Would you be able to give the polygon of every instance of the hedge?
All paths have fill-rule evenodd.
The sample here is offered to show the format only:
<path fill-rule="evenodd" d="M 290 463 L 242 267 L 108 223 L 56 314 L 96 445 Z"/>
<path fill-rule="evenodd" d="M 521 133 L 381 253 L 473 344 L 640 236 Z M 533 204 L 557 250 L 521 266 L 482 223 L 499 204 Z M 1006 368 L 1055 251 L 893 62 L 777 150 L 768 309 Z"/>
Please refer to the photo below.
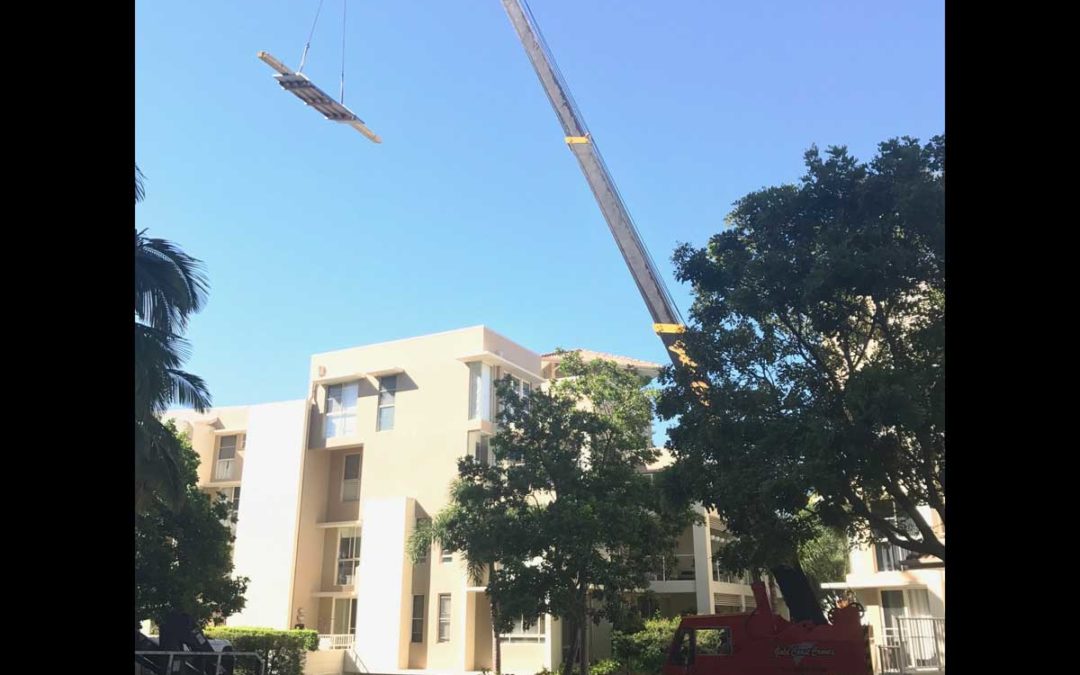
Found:
<path fill-rule="evenodd" d="M 204 634 L 210 639 L 227 640 L 231 643 L 233 650 L 240 652 L 256 652 L 263 658 L 266 668 L 264 675 L 302 675 L 306 651 L 315 651 L 318 647 L 318 633 L 313 630 L 278 630 L 267 628 L 219 626 L 204 629 Z M 237 659 L 235 675 L 255 675 L 255 671 L 242 659 Z"/>

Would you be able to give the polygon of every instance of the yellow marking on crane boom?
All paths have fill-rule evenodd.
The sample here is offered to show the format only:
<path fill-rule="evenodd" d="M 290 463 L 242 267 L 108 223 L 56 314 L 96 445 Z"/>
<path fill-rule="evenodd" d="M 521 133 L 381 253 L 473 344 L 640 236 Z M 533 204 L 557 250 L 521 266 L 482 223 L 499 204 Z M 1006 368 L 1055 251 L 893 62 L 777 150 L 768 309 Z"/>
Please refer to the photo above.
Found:
<path fill-rule="evenodd" d="M 679 359 L 680 363 L 692 371 L 697 367 L 697 363 L 691 359 L 686 352 L 685 347 L 681 341 L 680 341 L 668 347 L 668 350 L 672 353 Z"/>
<path fill-rule="evenodd" d="M 564 141 L 568 144 L 588 144 L 590 141 L 588 136 L 566 136 Z"/>
<path fill-rule="evenodd" d="M 659 334 L 672 333 L 684 333 L 686 329 L 685 325 L 680 324 L 660 323 L 654 323 L 653 327 L 655 332 Z"/>
<path fill-rule="evenodd" d="M 677 360 L 689 373 L 692 377 L 696 378 L 698 364 L 688 356 L 685 345 L 681 339 L 667 347 Z M 693 379 L 690 385 L 698 399 L 705 407 L 710 407 L 707 395 L 709 388 L 708 384 L 700 379 Z M 685 333 L 686 327 L 682 324 L 654 324 L 654 328 L 657 333 Z"/>

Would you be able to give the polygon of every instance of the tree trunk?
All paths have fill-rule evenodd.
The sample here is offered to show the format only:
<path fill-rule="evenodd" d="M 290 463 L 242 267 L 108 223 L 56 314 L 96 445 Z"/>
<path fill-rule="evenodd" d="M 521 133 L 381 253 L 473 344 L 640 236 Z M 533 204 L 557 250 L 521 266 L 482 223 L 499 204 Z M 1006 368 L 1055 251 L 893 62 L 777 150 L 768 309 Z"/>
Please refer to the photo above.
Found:
<path fill-rule="evenodd" d="M 579 675 L 588 675 L 589 652 L 588 635 L 589 622 L 587 590 L 583 587 L 581 591 L 582 613 L 582 618 L 580 626 L 581 634 L 580 645 L 580 664 Z"/>
<path fill-rule="evenodd" d="M 492 623 L 494 669 L 495 675 L 501 675 L 501 645 L 500 634 L 497 628 L 499 624 L 499 613 L 493 597 L 488 595 L 489 599 L 491 619 Z M 494 571 L 494 562 L 489 564 L 488 577 L 486 584 L 490 584 Z"/>
<path fill-rule="evenodd" d="M 588 633 L 589 623 L 588 618 L 581 623 L 581 648 L 580 652 L 581 656 L 580 661 L 580 675 L 588 675 L 589 655 Z"/>
<path fill-rule="evenodd" d="M 565 620 L 569 625 L 570 642 L 562 662 L 561 669 L 562 675 L 572 675 L 574 666 L 576 662 L 579 631 L 576 618 L 567 616 Z"/>

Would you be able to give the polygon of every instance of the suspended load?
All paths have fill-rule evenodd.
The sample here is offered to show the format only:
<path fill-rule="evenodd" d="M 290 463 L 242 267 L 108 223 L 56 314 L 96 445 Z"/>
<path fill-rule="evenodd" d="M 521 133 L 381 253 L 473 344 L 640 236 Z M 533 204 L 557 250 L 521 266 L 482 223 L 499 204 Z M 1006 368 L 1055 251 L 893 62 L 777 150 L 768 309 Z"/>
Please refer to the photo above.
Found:
<path fill-rule="evenodd" d="M 381 138 L 366 126 L 358 116 L 346 107 L 329 96 L 301 73 L 292 71 L 268 52 L 260 51 L 257 57 L 279 73 L 274 76 L 282 88 L 294 94 L 303 102 L 323 114 L 326 119 L 345 124 L 354 128 L 375 143 L 381 143 Z"/>

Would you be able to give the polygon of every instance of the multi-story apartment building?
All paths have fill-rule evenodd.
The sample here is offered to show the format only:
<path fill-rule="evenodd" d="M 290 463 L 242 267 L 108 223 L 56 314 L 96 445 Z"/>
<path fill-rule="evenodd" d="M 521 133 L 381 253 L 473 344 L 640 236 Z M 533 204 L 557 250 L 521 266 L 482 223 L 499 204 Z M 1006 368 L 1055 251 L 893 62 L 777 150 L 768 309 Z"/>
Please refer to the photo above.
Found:
<path fill-rule="evenodd" d="M 425 560 L 413 565 L 406 552 L 406 541 L 419 520 L 432 517 L 446 505 L 458 458 L 468 453 L 486 461 L 496 413 L 495 382 L 507 375 L 525 392 L 558 377 L 558 355 L 535 353 L 482 326 L 319 354 L 311 358 L 308 398 L 297 401 L 215 409 L 201 415 L 186 411 L 170 413 L 189 434 L 201 459 L 199 484 L 238 503 L 234 557 L 236 572 L 251 578 L 245 610 L 228 619 L 228 624 L 285 628 L 302 624 L 321 633 L 321 651 L 310 654 L 306 671 L 312 675 L 359 671 L 479 671 L 493 667 L 493 639 L 485 590 L 467 577 L 460 555 L 434 549 Z M 714 568 L 713 551 L 724 542 L 721 523 L 706 514 L 705 523 L 689 528 L 680 539 L 673 558 L 659 560 L 652 584 L 657 609 L 664 613 L 741 611 L 754 603 L 749 585 Z M 564 642 L 560 622 L 551 617 L 523 618 L 502 641 L 503 670 L 525 674 L 558 667 Z M 603 355 L 655 376 L 657 364 L 583 351 L 586 359 Z M 606 656 L 608 628 L 599 627 L 589 640 L 595 657 Z"/>
<path fill-rule="evenodd" d="M 844 592 L 851 596 L 865 608 L 864 623 L 870 627 L 875 673 L 945 673 L 945 564 L 933 557 L 921 557 L 886 541 L 855 547 L 849 555 L 849 571 L 844 581 L 822 584 L 823 588 Z M 921 508 L 922 515 L 944 542 L 944 527 L 936 512 L 928 508 Z"/>

